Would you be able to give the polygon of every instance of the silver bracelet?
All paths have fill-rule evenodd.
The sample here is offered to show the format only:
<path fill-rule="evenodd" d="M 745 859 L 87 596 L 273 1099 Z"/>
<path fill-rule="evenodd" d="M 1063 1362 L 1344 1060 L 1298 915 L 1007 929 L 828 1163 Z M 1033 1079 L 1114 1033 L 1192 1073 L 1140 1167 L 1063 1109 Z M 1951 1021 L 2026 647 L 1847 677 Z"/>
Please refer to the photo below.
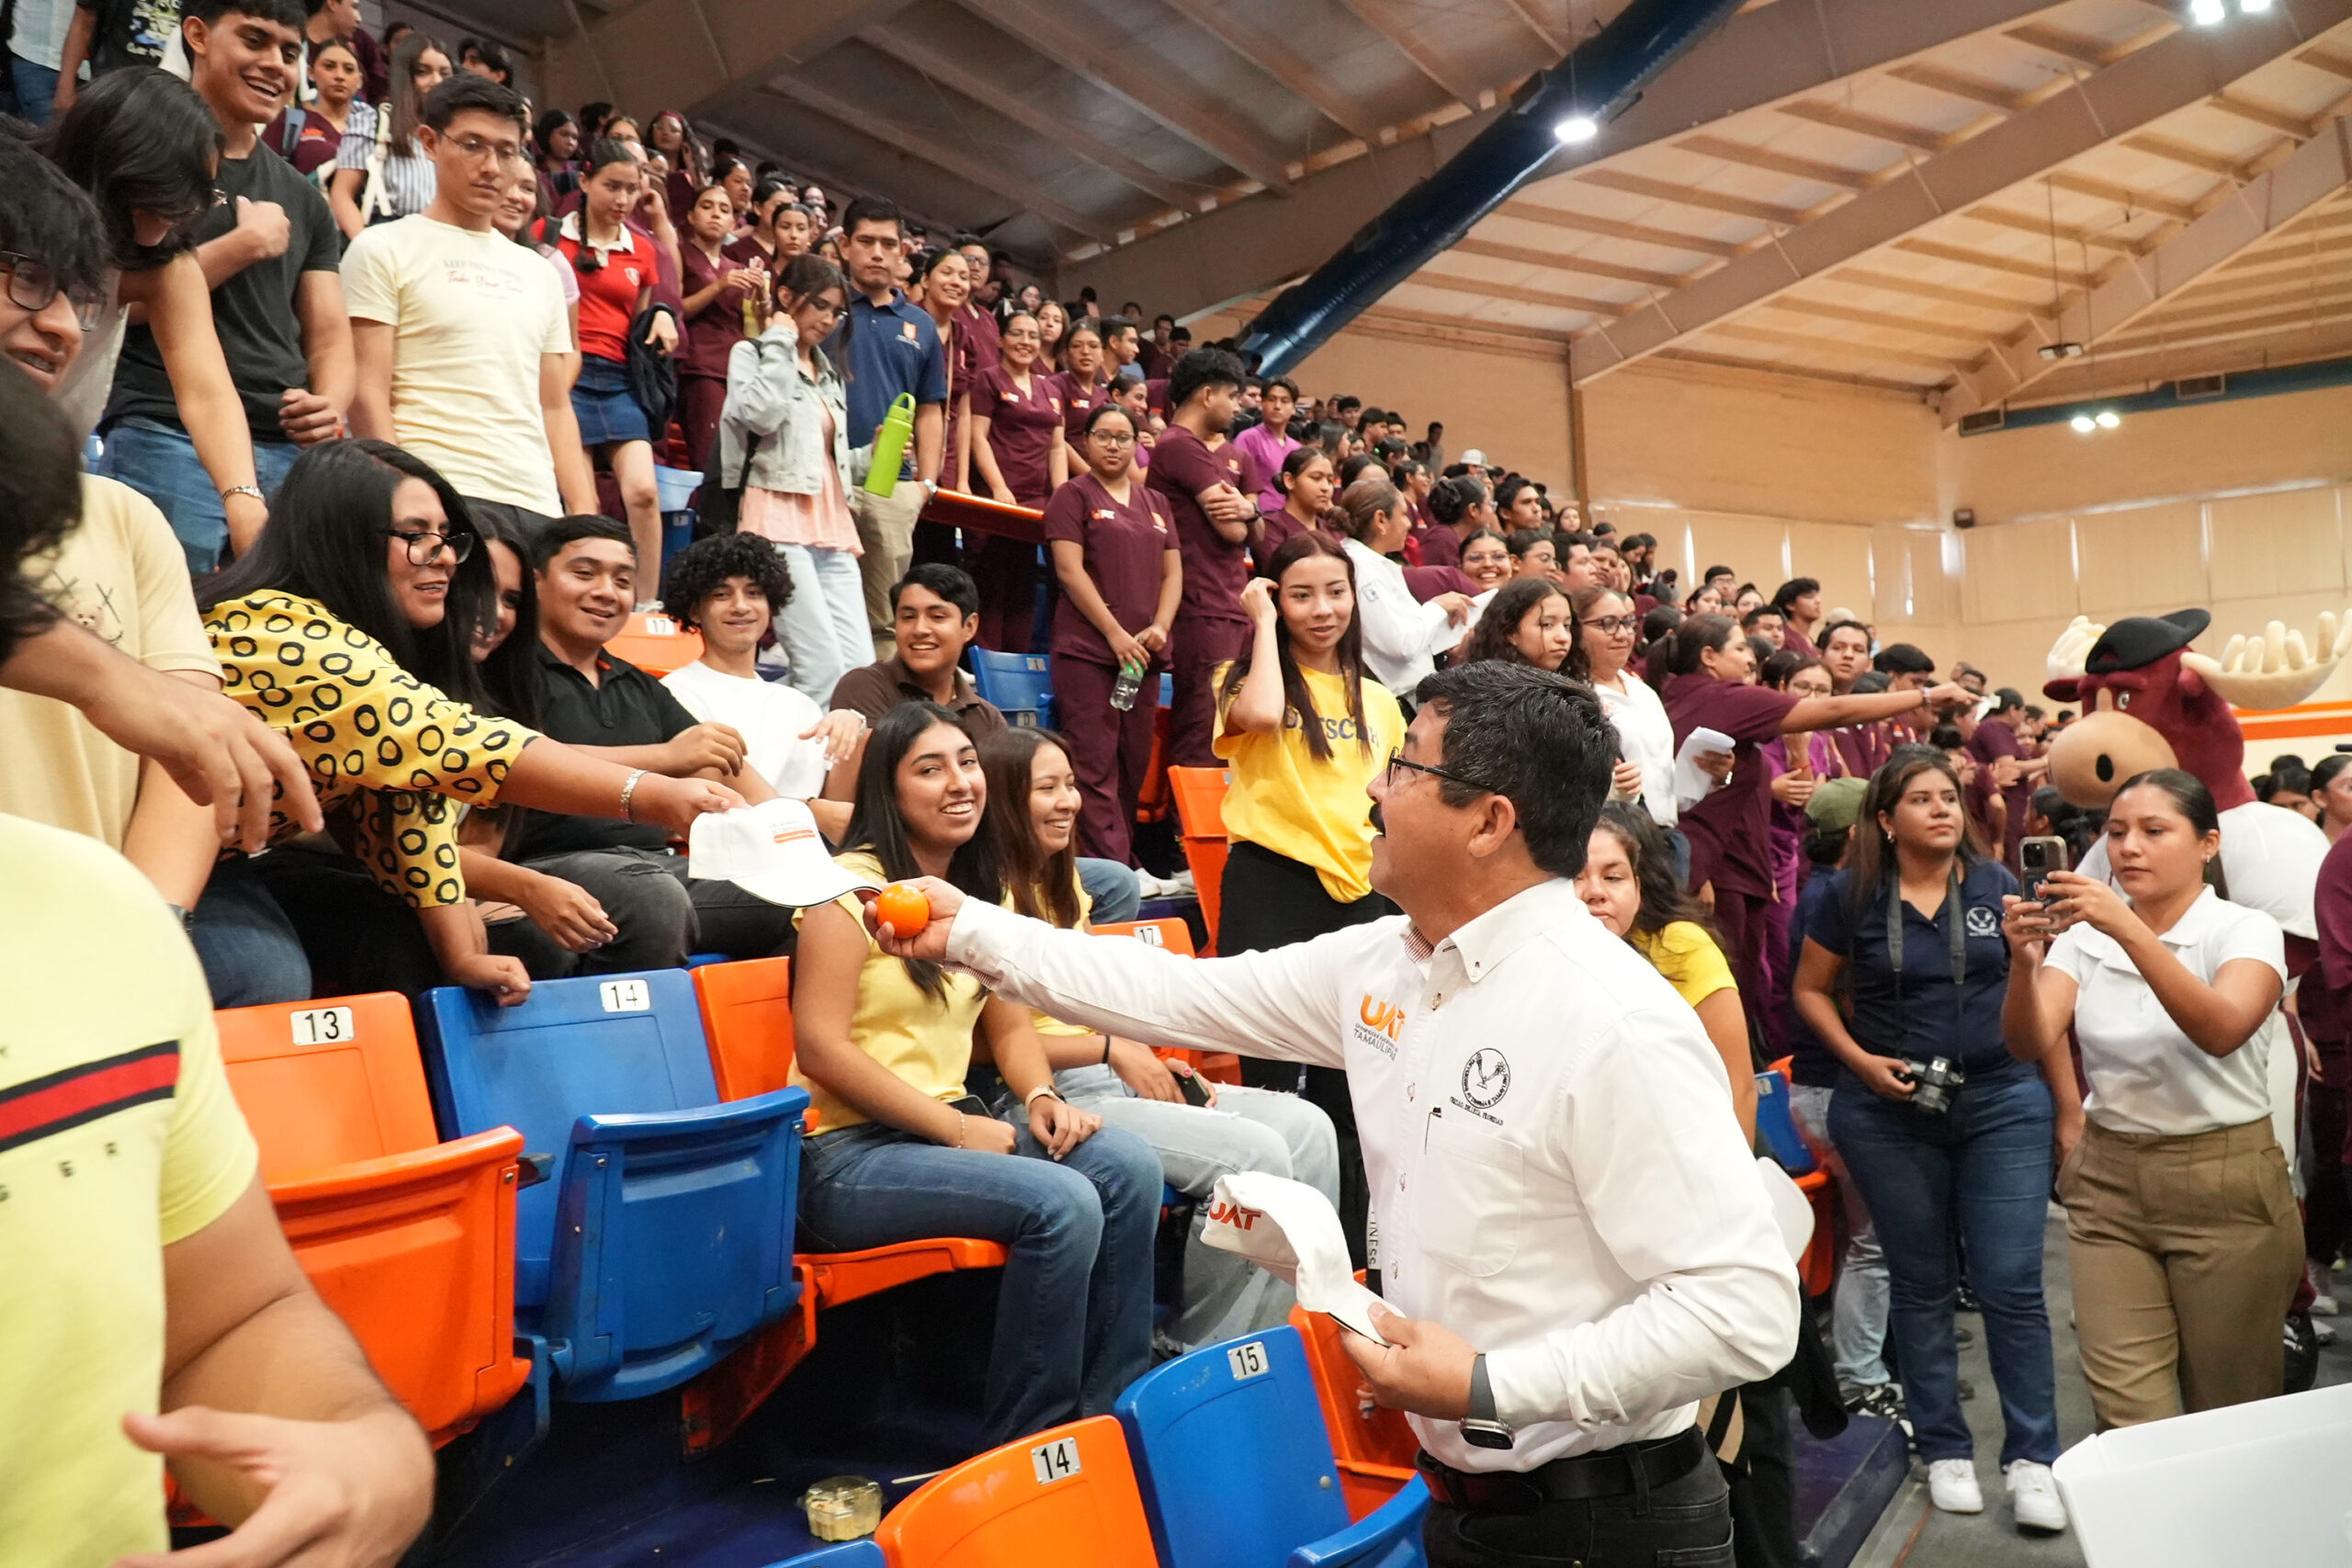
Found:
<path fill-rule="evenodd" d="M 220 495 L 223 501 L 232 496 L 240 495 L 246 495 L 266 505 L 266 495 L 254 484 L 241 484 L 229 487 L 220 491 Z"/>
<path fill-rule="evenodd" d="M 639 769 L 630 773 L 625 781 L 620 795 L 620 807 L 625 821 L 633 823 L 632 802 L 636 788 L 648 770 Z"/>

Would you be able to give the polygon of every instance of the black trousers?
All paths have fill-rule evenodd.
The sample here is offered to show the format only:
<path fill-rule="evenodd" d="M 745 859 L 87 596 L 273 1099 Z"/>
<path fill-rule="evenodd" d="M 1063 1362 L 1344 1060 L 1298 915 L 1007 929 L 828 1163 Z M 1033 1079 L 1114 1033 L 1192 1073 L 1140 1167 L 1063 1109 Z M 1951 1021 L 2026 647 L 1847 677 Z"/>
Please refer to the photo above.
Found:
<path fill-rule="evenodd" d="M 1231 846 L 1224 871 L 1217 950 L 1222 954 L 1274 950 L 1394 913 L 1394 906 L 1377 893 L 1346 904 L 1331 897 L 1313 868 L 1250 842 L 1236 840 Z M 1344 1071 L 1244 1055 L 1239 1064 L 1247 1086 L 1298 1093 L 1330 1115 L 1338 1136 L 1340 1180 L 1339 1213 L 1355 1269 L 1368 1268 L 1368 1188 L 1351 1099 Z"/>
<path fill-rule="evenodd" d="M 1472 1512 L 1432 1502 L 1424 1522 L 1423 1540 L 1430 1568 L 1562 1568 L 1570 1563 L 1593 1568 L 1735 1568 L 1733 1529 L 1727 1489 L 1719 1467 L 1710 1457 L 1677 1481 L 1638 1494 L 1577 1501 L 1545 1500 L 1530 1513 Z"/>

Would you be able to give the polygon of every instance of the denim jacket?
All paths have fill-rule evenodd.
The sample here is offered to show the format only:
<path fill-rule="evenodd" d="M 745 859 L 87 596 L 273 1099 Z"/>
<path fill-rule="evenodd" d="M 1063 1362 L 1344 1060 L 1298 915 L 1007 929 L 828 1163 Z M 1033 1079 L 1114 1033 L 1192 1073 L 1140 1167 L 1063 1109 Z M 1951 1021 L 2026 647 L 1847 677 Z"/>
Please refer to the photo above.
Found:
<path fill-rule="evenodd" d="M 782 314 L 760 337 L 736 343 L 729 353 L 727 395 L 718 433 L 723 474 L 733 479 L 749 437 L 759 438 L 746 481 L 750 486 L 790 494 L 811 495 L 822 491 L 822 463 L 833 463 L 844 498 L 852 491 L 851 455 L 846 437 L 845 388 L 838 370 L 821 351 L 815 355 L 818 376 L 813 382 L 799 366 L 797 327 L 788 314 Z M 821 440 L 822 411 L 831 411 L 833 434 L 830 454 Z"/>

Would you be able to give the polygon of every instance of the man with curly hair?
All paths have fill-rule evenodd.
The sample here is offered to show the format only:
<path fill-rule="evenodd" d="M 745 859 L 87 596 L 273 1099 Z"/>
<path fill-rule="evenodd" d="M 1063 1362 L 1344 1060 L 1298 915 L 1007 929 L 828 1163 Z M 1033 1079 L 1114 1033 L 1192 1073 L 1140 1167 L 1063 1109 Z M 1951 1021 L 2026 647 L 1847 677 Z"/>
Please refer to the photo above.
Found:
<path fill-rule="evenodd" d="M 778 795 L 808 802 L 821 830 L 837 842 L 845 832 L 855 780 L 854 760 L 866 727 L 862 716 L 851 710 L 820 711 L 810 698 L 787 684 L 763 680 L 755 668 L 759 643 L 792 594 L 792 584 L 783 559 L 770 541 L 741 533 L 699 539 L 672 559 L 664 578 L 663 612 L 703 637 L 704 656 L 664 677 L 662 683 L 696 720 L 728 726 L 743 737 L 746 766 L 766 780 Z"/>

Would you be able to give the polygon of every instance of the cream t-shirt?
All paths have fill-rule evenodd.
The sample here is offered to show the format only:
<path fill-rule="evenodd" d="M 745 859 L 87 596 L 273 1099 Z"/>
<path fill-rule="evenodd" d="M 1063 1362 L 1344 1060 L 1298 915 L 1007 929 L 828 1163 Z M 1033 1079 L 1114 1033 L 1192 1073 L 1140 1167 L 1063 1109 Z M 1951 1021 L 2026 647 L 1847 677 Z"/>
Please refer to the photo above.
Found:
<path fill-rule="evenodd" d="M 160 511 L 146 498 L 119 481 L 85 475 L 81 482 L 84 516 L 56 551 L 28 562 L 26 576 L 66 618 L 155 671 L 195 671 L 219 681 L 221 671 L 196 608 L 182 547 Z M 48 824 L 120 848 L 139 795 L 141 760 L 101 733 L 77 708 L 55 699 L 0 688 L 0 813 Z"/>
<path fill-rule="evenodd" d="M 492 231 L 475 231 L 444 224 L 420 213 L 367 229 L 352 241 L 340 269 L 349 313 L 355 320 L 390 324 L 395 333 L 391 403 L 399 444 L 435 467 L 463 495 L 509 504 L 554 517 L 562 511 L 539 400 L 542 357 L 572 350 L 570 324 L 560 283 L 544 256 Z"/>

